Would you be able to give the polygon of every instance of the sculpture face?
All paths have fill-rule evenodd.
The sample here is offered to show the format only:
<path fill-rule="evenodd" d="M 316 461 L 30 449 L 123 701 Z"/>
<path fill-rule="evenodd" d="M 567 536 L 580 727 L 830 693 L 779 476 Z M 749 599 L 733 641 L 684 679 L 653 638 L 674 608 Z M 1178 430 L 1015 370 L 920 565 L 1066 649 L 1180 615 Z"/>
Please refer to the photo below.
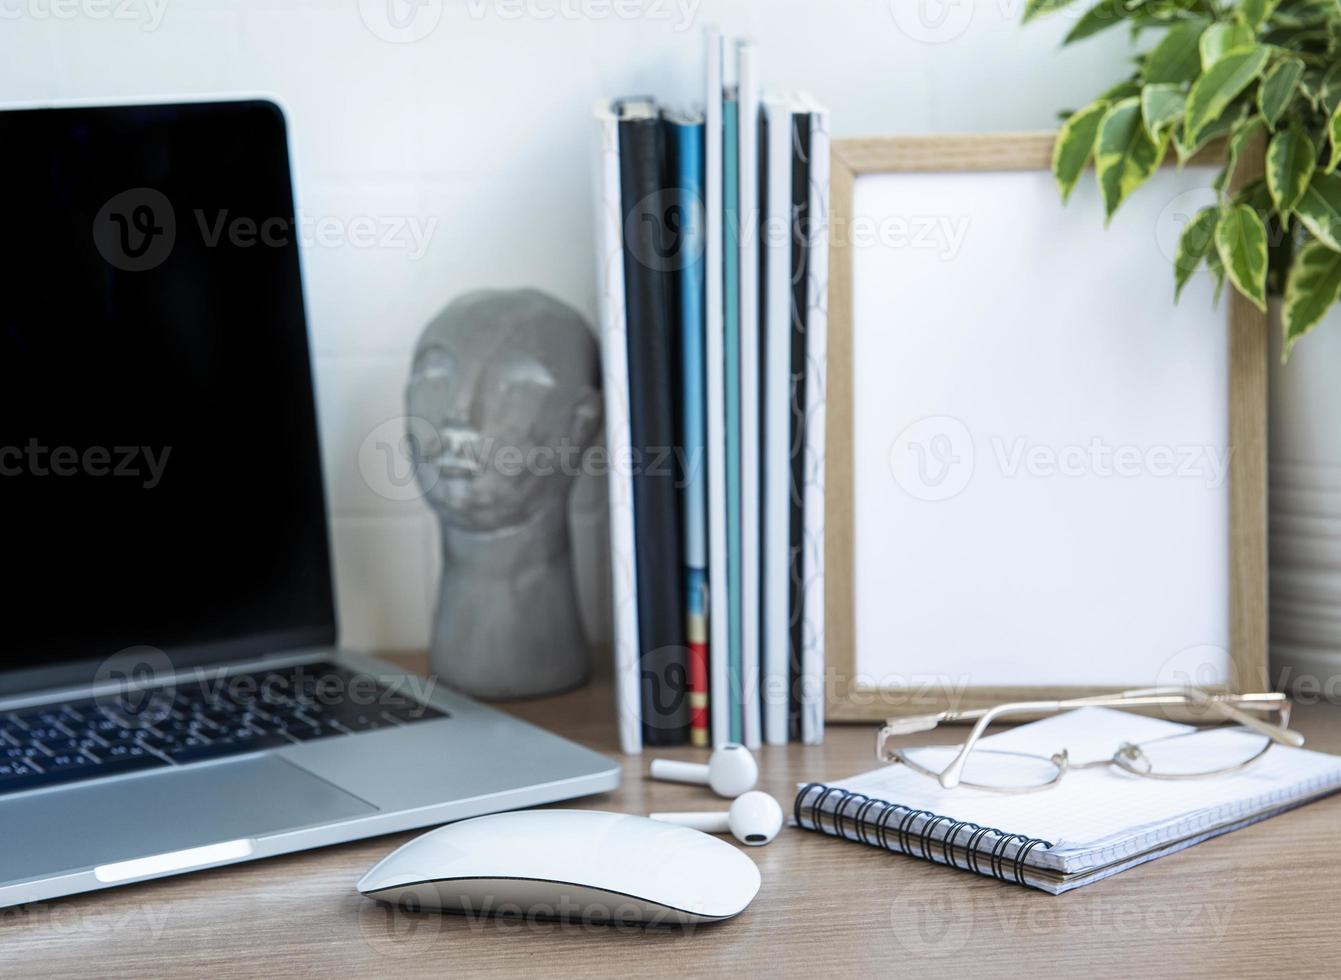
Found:
<path fill-rule="evenodd" d="M 566 493 L 599 421 L 598 364 L 594 338 L 580 316 L 560 302 L 533 291 L 471 293 L 453 302 L 426 329 L 418 344 L 407 394 L 408 413 L 413 420 L 410 436 L 416 472 L 427 499 L 445 522 L 464 529 L 484 531 L 516 526 Z"/>

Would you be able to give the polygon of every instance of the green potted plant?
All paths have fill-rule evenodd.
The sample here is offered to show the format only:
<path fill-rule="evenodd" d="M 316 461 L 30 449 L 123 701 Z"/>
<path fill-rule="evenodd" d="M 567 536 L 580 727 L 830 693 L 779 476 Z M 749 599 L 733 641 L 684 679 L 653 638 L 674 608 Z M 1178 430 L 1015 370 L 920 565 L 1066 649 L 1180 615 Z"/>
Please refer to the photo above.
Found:
<path fill-rule="evenodd" d="M 1271 502 L 1272 652 L 1281 685 L 1334 678 L 1341 658 L 1341 493 L 1341 380 L 1341 314 L 1308 340 L 1307 355 L 1282 366 L 1294 346 L 1320 324 L 1341 296 L 1341 0 L 1089 0 L 1088 10 L 1077 0 L 1025 0 L 1024 20 L 1062 11 L 1074 17 L 1067 45 L 1117 27 L 1129 29 L 1139 50 L 1132 71 L 1089 104 L 1067 114 L 1054 148 L 1053 171 L 1064 199 L 1092 163 L 1108 218 L 1172 152 L 1183 162 L 1216 140 L 1224 140 L 1224 165 L 1214 182 L 1217 201 L 1193 215 L 1182 231 L 1173 264 L 1174 297 L 1203 262 L 1220 287 L 1227 282 L 1272 317 L 1281 358 L 1271 377 Z M 1265 148 L 1265 177 L 1256 180 L 1232 179 L 1248 156 Z"/>
<path fill-rule="evenodd" d="M 1131 75 L 1067 117 L 1056 143 L 1052 168 L 1064 198 L 1092 161 L 1108 216 L 1154 172 L 1171 149 L 1183 161 L 1218 138 L 1226 141 L 1225 166 L 1216 182 L 1219 202 L 1198 212 L 1184 230 L 1173 265 L 1177 291 L 1204 261 L 1219 283 L 1225 281 L 1265 311 L 1269 294 L 1282 296 L 1283 357 L 1341 298 L 1341 75 L 1341 1 L 1325 0 L 1101 0 L 1076 20 L 1064 43 L 1072 43 L 1118 26 L 1127 26 L 1137 40 L 1154 39 L 1137 57 Z M 1233 191 L 1230 178 L 1248 150 L 1260 139 L 1266 146 L 1266 176 Z M 1076 5 L 1077 0 L 1025 0 L 1024 20 Z"/>

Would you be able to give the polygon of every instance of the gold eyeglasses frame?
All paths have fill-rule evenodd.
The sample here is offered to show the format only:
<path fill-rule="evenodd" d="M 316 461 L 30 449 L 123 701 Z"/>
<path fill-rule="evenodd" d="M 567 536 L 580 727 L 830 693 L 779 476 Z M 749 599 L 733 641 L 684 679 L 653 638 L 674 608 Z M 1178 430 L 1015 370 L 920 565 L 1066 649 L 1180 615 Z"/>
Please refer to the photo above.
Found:
<path fill-rule="evenodd" d="M 884 763 L 900 763 L 939 782 L 946 790 L 961 785 L 1003 793 L 1033 792 L 1053 787 L 1072 769 L 1116 766 L 1134 775 L 1156 779 L 1202 778 L 1238 771 L 1258 761 L 1275 743 L 1295 747 L 1304 745 L 1304 736 L 1288 727 L 1292 703 L 1284 694 L 1270 692 L 1237 694 L 1214 693 L 1191 687 L 1159 687 L 1072 699 L 1004 703 L 988 708 L 963 711 L 950 710 L 927 715 L 890 718 L 876 736 L 876 756 Z M 1054 778 L 1047 783 L 1025 787 L 1002 787 L 962 782 L 963 769 L 988 726 L 1010 715 L 1048 715 L 1083 707 L 1140 708 L 1170 706 L 1202 710 L 1219 721 L 1240 725 L 1268 738 L 1260 752 L 1233 765 L 1206 772 L 1170 774 L 1154 772 L 1140 746 L 1196 735 L 1208 729 L 1167 736 L 1139 744 L 1123 742 L 1110 759 L 1072 765 L 1064 748 L 1046 759 L 1058 769 Z M 919 764 L 907 754 L 930 746 L 921 746 L 899 749 L 888 745 L 893 738 L 934 729 L 944 723 L 974 721 L 973 728 L 948 766 L 938 773 Z M 1273 724 L 1258 715 L 1270 712 L 1278 713 L 1278 723 Z M 1012 752 L 994 753 L 1042 760 L 1046 757 Z"/>

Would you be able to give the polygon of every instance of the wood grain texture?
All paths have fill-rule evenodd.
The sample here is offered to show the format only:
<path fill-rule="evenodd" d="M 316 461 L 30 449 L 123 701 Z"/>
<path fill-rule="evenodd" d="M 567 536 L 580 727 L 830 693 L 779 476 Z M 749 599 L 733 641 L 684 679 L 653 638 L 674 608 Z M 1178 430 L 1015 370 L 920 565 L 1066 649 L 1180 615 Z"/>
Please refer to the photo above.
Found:
<path fill-rule="evenodd" d="M 855 653 L 855 564 L 853 466 L 854 401 L 853 396 L 853 257 L 838 222 L 840 216 L 849 221 L 853 213 L 853 194 L 857 171 L 839 148 L 847 146 L 847 141 L 835 141 L 831 156 L 830 187 L 830 274 L 826 389 L 825 534 L 825 622 L 824 631 L 826 719 L 845 720 L 845 708 L 857 702 L 853 697 Z"/>
<path fill-rule="evenodd" d="M 763 888 L 752 906 L 734 921 L 688 932 L 630 930 L 389 913 L 355 893 L 354 884 L 368 867 L 413 834 L 396 835 L 0 912 L 0 976 L 128 978 L 206 976 L 228 980 L 262 977 L 516 977 L 767 976 L 800 978 L 926 974 L 938 977 L 1187 977 L 1335 975 L 1335 913 L 1341 893 L 1341 798 L 1332 797 L 1058 898 L 797 829 L 785 829 L 771 846 L 746 850 L 762 871 Z M 873 728 L 838 727 L 821 746 L 766 747 L 759 753 L 762 787 L 788 803 L 798 782 L 840 777 L 873 768 Z M 578 692 L 512 706 L 509 711 L 618 758 L 610 679 L 604 676 Z M 718 802 L 697 788 L 647 781 L 645 759 L 626 759 L 625 783 L 617 792 L 564 805 L 631 812 L 705 808 Z M 1295 720 L 1317 749 L 1341 751 L 1341 711 L 1328 705 L 1300 705 Z M 702 751 L 676 748 L 661 755 L 702 760 Z"/>
<path fill-rule="evenodd" d="M 1007 701 L 1076 697 L 1115 691 L 1112 687 L 975 687 L 948 696 L 944 691 L 861 684 L 856 652 L 854 567 L 855 557 L 853 337 L 853 268 L 848 231 L 853 219 L 853 197 L 856 180 L 866 174 L 925 172 L 988 172 L 1050 169 L 1055 133 L 1035 132 L 835 140 L 831 156 L 831 249 L 826 490 L 826 718 L 838 722 L 869 722 L 893 715 L 976 708 Z M 1230 690 L 1264 690 L 1267 682 L 1267 413 L 1267 339 L 1265 315 L 1230 287 L 1227 320 L 1230 360 L 1226 389 L 1229 417 L 1230 469 L 1229 507 Z M 1263 149 L 1260 142 L 1244 154 L 1235 174 L 1235 187 L 1262 175 Z M 1215 141 L 1192 157 L 1190 164 L 1213 165 L 1223 161 L 1224 141 Z M 1177 159 L 1170 153 L 1164 165 L 1173 166 Z"/>
<path fill-rule="evenodd" d="M 1267 657 L 1269 646 L 1267 486 L 1268 426 L 1267 418 L 1269 341 L 1267 316 L 1229 284 L 1230 403 L 1229 430 L 1232 453 L 1230 463 L 1231 649 L 1240 689 L 1260 688 L 1267 683 Z M 1264 175 L 1265 141 L 1260 135 L 1246 148 L 1233 176 L 1232 186 L 1235 190 Z"/>
<path fill-rule="evenodd" d="M 966 687 L 948 696 L 938 687 L 929 685 L 924 688 L 877 687 L 860 684 L 847 684 L 845 700 L 827 705 L 828 720 L 835 723 L 857 723 L 869 725 L 891 717 L 935 713 L 949 708 L 967 711 L 991 707 L 1010 702 L 1046 701 L 1089 697 L 1114 693 L 1114 688 L 1099 686 L 988 686 Z M 1172 705 L 1146 709 L 1128 709 L 1144 714 L 1188 723 L 1205 721 L 1205 713 L 1194 707 L 1182 709 Z M 1011 716 L 1018 720 L 1034 719 L 1049 715 L 1023 712 Z M 1208 685 L 1203 690 L 1219 692 L 1227 689 Z M 1252 688 L 1259 691 L 1267 689 L 1263 683 Z M 830 689 L 840 690 L 836 680 Z M 1233 674 L 1240 675 L 1236 666 Z"/>
<path fill-rule="evenodd" d="M 1002 134 L 961 134 L 836 140 L 833 144 L 834 165 L 841 160 L 844 166 L 855 174 L 929 171 L 952 172 L 1031 170 L 1049 169 L 1055 133 L 1050 132 Z M 834 215 L 851 213 L 839 212 L 836 205 L 831 209 Z"/>
<path fill-rule="evenodd" d="M 831 154 L 834 169 L 840 164 L 855 174 L 906 172 L 970 172 L 1050 169 L 1055 133 L 1051 131 L 1013 133 L 957 134 L 843 139 L 833 141 Z M 1217 164 L 1223 158 L 1224 142 L 1217 139 L 1189 158 L 1188 165 Z M 1177 162 L 1171 151 L 1164 163 L 1171 166 Z M 835 205 L 832 214 L 840 213 Z"/>

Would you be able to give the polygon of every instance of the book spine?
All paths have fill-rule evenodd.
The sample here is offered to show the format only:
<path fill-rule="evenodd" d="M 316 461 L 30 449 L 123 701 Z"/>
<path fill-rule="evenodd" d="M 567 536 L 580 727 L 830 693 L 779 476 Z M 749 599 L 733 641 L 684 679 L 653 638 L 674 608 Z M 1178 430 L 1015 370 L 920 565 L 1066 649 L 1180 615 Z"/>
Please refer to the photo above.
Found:
<path fill-rule="evenodd" d="M 707 616 L 707 494 L 705 464 L 706 440 L 705 404 L 703 210 L 702 205 L 704 125 L 669 123 L 668 131 L 680 220 L 679 258 L 676 265 L 679 300 L 680 437 L 683 445 L 681 489 L 687 638 L 688 643 L 690 742 L 697 747 L 709 745 L 709 697 Z"/>
<path fill-rule="evenodd" d="M 808 242 L 808 309 L 806 335 L 807 376 L 806 397 L 806 495 L 804 505 L 805 545 L 805 579 L 802 708 L 803 741 L 808 744 L 822 743 L 825 712 L 825 535 L 825 440 L 827 389 L 827 319 L 829 276 L 829 170 L 830 148 L 827 111 L 817 109 L 811 112 L 810 184 Z"/>
<path fill-rule="evenodd" d="M 793 817 L 798 827 L 838 837 L 1029 887 L 1039 887 L 1027 874 L 1029 854 L 1038 848 L 1052 848 L 1051 842 L 976 824 L 813 782 L 800 788 L 793 805 Z"/>
<path fill-rule="evenodd" d="M 808 241 L 810 182 L 810 116 L 804 112 L 793 115 L 791 316 L 790 355 L 791 390 L 789 407 L 791 430 L 789 434 L 790 484 L 788 539 L 789 548 L 788 645 L 788 725 L 790 739 L 802 741 L 801 695 L 803 674 L 805 571 L 804 563 L 805 444 L 805 415 L 807 402 L 806 331 L 808 311 Z"/>
<path fill-rule="evenodd" d="M 712 744 L 719 745 L 731 741 L 728 654 L 729 617 L 727 557 L 726 419 L 724 379 L 723 246 L 723 119 L 722 38 L 716 30 L 705 31 L 704 222 L 705 226 L 704 263 L 707 441 L 709 555 L 708 560 L 708 605 L 710 689 L 709 698 Z"/>
<path fill-rule="evenodd" d="M 740 224 L 739 250 L 740 368 L 742 609 L 741 636 L 743 741 L 748 748 L 757 748 L 761 745 L 760 657 L 760 540 L 761 510 L 760 477 L 761 458 L 760 443 L 760 282 L 759 107 L 756 45 L 748 41 L 738 44 L 738 208 Z"/>
<path fill-rule="evenodd" d="M 675 468 L 669 463 L 676 451 L 672 384 L 673 348 L 670 295 L 663 239 L 667 191 L 663 129 L 659 118 L 623 119 L 620 124 L 620 153 L 624 239 L 625 290 L 628 313 L 628 347 L 632 457 L 635 462 L 633 483 L 637 546 L 637 586 L 641 648 L 643 742 L 647 745 L 684 744 L 688 736 L 688 669 L 679 555 L 680 541 Z"/>
<path fill-rule="evenodd" d="M 631 442 L 630 429 L 626 320 L 618 120 L 608 102 L 596 106 L 596 175 L 598 291 L 603 365 L 603 390 L 607 447 L 612 459 L 627 458 Z M 641 751 L 641 702 L 632 473 L 626 467 L 610 466 L 608 480 L 616 704 L 621 751 L 634 755 Z"/>
<path fill-rule="evenodd" d="M 787 102 L 770 98 L 764 102 L 765 152 L 762 163 L 766 203 L 761 252 L 764 271 L 763 392 L 763 465 L 762 494 L 764 518 L 761 542 L 762 597 L 763 735 L 766 743 L 781 745 L 788 741 L 789 589 L 790 551 L 789 543 L 790 459 L 789 455 L 791 375 L 792 238 L 791 231 L 792 191 L 792 112 Z"/>
<path fill-rule="evenodd" d="M 743 742 L 741 635 L 741 488 L 740 367 L 739 264 L 738 153 L 736 134 L 738 122 L 738 103 L 733 97 L 724 103 L 723 163 L 724 285 L 724 403 L 726 460 L 728 624 L 728 662 L 729 740 L 736 743 Z"/>

